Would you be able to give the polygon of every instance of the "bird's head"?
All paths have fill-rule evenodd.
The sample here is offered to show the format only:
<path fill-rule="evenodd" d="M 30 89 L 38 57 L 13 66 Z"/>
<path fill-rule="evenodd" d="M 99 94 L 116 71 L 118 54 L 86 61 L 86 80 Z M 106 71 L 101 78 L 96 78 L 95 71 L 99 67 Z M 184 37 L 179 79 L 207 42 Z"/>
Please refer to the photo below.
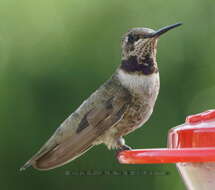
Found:
<path fill-rule="evenodd" d="M 122 69 L 128 72 L 134 72 L 146 74 L 152 74 L 152 73 L 157 71 L 156 57 L 157 43 L 158 40 L 161 35 L 174 28 L 181 25 L 181 23 L 177 23 L 169 26 L 164 27 L 156 31 L 148 28 L 134 28 L 128 31 L 124 36 L 122 42 L 122 60 L 121 69 Z"/>

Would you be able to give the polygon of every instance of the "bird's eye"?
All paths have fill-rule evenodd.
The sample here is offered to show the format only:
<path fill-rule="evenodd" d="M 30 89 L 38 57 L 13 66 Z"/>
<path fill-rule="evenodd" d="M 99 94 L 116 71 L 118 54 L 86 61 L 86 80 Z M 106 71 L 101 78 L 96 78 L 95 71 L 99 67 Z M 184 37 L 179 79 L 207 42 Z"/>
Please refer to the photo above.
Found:
<path fill-rule="evenodd" d="M 128 37 L 128 41 L 129 43 L 133 43 L 138 40 L 139 40 L 140 36 L 139 38 L 139 35 L 135 35 L 129 34 Z"/>

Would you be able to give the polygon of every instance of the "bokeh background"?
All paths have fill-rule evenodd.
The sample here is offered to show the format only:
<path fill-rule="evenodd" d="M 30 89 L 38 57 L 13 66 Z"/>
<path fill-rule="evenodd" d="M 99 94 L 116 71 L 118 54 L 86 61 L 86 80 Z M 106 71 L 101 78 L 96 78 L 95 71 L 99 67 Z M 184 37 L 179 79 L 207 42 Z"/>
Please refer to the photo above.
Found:
<path fill-rule="evenodd" d="M 143 0 L 126 1 L 122 0 L 111 0 L 107 1 L 95 0 L 36 0 L 0 0 L 0 137 L 1 141 L 0 168 L 0 188 L 9 190 L 28 189 L 50 189 L 54 190 L 63 189 L 90 189 L 119 190 L 140 189 L 163 190 L 167 189 L 184 190 L 185 187 L 174 165 L 119 165 L 116 161 L 114 151 L 107 151 L 106 147 L 101 145 L 92 149 L 85 155 L 61 168 L 45 172 L 37 171 L 31 168 L 23 172 L 19 172 L 19 167 L 36 152 L 64 119 L 72 112 L 101 84 L 108 79 L 120 62 L 121 48 L 120 50 L 121 35 L 130 28 L 142 26 L 157 29 L 163 26 L 181 21 L 185 24 L 163 36 L 159 42 L 158 53 L 158 61 L 161 77 L 161 89 L 153 115 L 144 127 L 127 136 L 126 140 L 129 145 L 135 148 L 148 148 L 165 147 L 167 133 L 170 128 L 182 123 L 187 115 L 203 111 L 207 109 L 215 108 L 214 96 L 215 92 L 215 26 L 214 22 L 215 14 L 215 6 L 214 1 L 208 0 Z M 101 176 L 73 176 L 65 174 L 74 171 L 88 171 L 86 170 L 111 171 L 145 171 L 146 175 L 138 176 L 123 176 L 119 175 Z M 168 172 L 170 175 L 157 175 L 152 172 Z"/>

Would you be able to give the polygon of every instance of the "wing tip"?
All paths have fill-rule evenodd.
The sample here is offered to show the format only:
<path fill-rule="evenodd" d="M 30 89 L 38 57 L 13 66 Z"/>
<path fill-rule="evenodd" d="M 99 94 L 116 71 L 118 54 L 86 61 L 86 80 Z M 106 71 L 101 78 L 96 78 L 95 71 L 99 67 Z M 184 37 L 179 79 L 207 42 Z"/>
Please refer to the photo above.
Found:
<path fill-rule="evenodd" d="M 46 170 L 53 169 L 48 167 L 46 168 L 47 167 L 43 168 L 37 165 L 37 164 L 36 160 L 35 163 L 32 163 L 31 160 L 27 162 L 21 167 L 20 167 L 19 171 L 21 171 L 21 172 L 26 170 L 27 168 L 32 167 L 35 169 L 43 171 L 44 170 Z"/>

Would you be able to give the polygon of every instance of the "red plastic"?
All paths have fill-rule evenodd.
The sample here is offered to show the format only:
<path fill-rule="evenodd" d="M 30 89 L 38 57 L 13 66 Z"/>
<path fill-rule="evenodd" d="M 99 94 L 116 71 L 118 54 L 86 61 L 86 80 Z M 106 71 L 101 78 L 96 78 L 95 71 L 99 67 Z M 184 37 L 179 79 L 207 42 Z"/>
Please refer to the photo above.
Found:
<path fill-rule="evenodd" d="M 139 150 L 123 151 L 118 154 L 118 159 L 120 163 L 129 164 L 135 164 L 158 163 L 168 163 L 191 162 L 215 162 L 215 110 L 209 110 L 199 114 L 188 116 L 186 119 L 185 124 L 171 129 L 168 135 L 168 148 L 162 149 L 147 149 Z"/>
<path fill-rule="evenodd" d="M 195 124 L 199 122 L 205 122 L 213 120 L 215 120 L 215 110 L 210 110 L 197 114 L 189 116 L 186 118 L 186 123 L 191 124 Z"/>
<path fill-rule="evenodd" d="M 119 153 L 118 158 L 118 159 L 120 163 L 133 164 L 144 164 L 167 163 L 188 162 L 214 162 L 215 160 L 215 148 L 196 148 L 176 149 L 167 149 L 163 148 L 165 149 L 148 149 L 140 150 L 124 151 Z"/>

